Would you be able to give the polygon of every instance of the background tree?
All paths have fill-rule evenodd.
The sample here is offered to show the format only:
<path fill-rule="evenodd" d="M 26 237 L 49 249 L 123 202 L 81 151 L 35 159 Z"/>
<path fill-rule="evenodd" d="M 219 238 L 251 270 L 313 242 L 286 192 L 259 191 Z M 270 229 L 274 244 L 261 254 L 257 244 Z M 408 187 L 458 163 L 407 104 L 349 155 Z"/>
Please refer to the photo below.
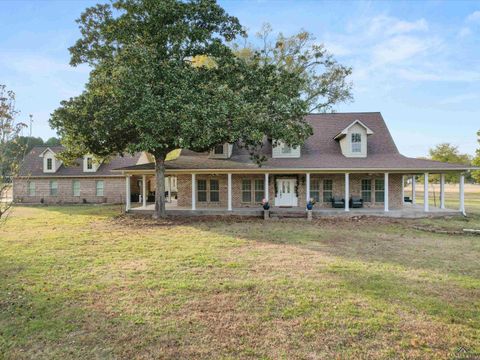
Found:
<path fill-rule="evenodd" d="M 119 0 L 109 4 L 88 8 L 78 20 L 82 36 L 70 50 L 72 66 L 87 62 L 93 69 L 85 90 L 81 95 L 64 102 L 52 115 L 51 124 L 57 130 L 67 148 L 64 157 L 75 157 L 87 151 L 101 158 L 116 153 L 146 151 L 155 156 L 156 183 L 155 216 L 165 216 L 164 184 L 165 160 L 168 153 L 179 148 L 187 148 L 196 151 L 206 151 L 221 143 L 241 141 L 242 146 L 248 148 L 253 158 L 260 163 L 263 159 L 258 155 L 265 136 L 284 141 L 290 145 L 300 145 L 313 132 L 303 117 L 309 110 L 310 99 L 304 97 L 306 78 L 283 63 L 267 62 L 262 54 L 252 54 L 247 59 L 235 55 L 228 43 L 244 33 L 237 19 L 229 15 L 212 0 L 179 1 Z"/>
<path fill-rule="evenodd" d="M 234 46 L 237 56 L 248 59 L 259 55 L 263 63 L 282 67 L 298 75 L 304 80 L 302 86 L 302 96 L 307 102 L 308 112 L 323 112 L 332 110 L 333 106 L 341 102 L 351 100 L 351 84 L 347 79 L 352 72 L 351 68 L 338 63 L 322 44 L 317 42 L 315 37 L 307 31 L 303 30 L 289 37 L 279 32 L 275 37 L 271 24 L 266 23 L 259 32 L 255 34 L 254 42 L 244 41 L 235 43 Z"/>
<path fill-rule="evenodd" d="M 443 162 L 457 163 L 469 165 L 471 162 L 471 157 L 467 154 L 461 154 L 458 149 L 458 146 L 454 146 L 448 143 L 442 143 L 433 148 L 429 150 L 429 156 L 431 160 Z M 459 181 L 459 174 L 446 174 L 445 181 L 449 183 L 455 183 Z M 431 178 L 432 181 L 438 181 L 439 175 L 432 175 Z M 471 182 L 471 177 L 467 173 L 466 180 Z"/>
<path fill-rule="evenodd" d="M 476 150 L 476 154 L 472 161 L 472 165 L 478 167 L 480 167 L 480 146 L 479 149 Z M 480 183 L 480 170 L 476 170 L 472 172 L 472 177 L 475 181 L 476 183 Z M 478 138 L 478 142 L 480 145 L 480 129 L 477 133 Z"/>
<path fill-rule="evenodd" d="M 44 145 L 49 146 L 57 146 L 61 145 L 61 140 L 58 138 L 54 137 L 50 137 L 49 139 L 45 141 Z"/>
<path fill-rule="evenodd" d="M 19 113 L 15 107 L 15 93 L 7 89 L 5 85 L 0 85 L 0 220 L 12 205 L 11 192 L 11 178 L 17 174 L 19 165 L 17 161 L 12 162 L 10 158 L 9 146 L 18 143 L 20 131 L 27 125 L 16 120 Z"/>

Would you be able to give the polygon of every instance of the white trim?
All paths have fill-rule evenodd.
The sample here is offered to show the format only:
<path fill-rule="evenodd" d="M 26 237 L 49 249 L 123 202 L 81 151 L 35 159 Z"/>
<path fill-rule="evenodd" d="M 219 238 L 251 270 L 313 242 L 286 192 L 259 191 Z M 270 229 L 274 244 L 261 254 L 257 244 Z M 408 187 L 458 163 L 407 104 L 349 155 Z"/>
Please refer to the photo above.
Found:
<path fill-rule="evenodd" d="M 405 188 L 404 190 L 405 182 L 405 177 L 403 174 L 402 177 L 401 181 L 402 187 L 402 199 L 401 201 L 402 205 L 404 204 L 405 194 Z"/>
<path fill-rule="evenodd" d="M 349 173 L 345 173 L 345 199 L 344 197 L 345 205 L 345 211 L 348 212 L 349 210 L 349 177 Z"/>
<path fill-rule="evenodd" d="M 384 173 L 384 211 L 387 212 L 389 211 L 389 173 Z"/>
<path fill-rule="evenodd" d="M 465 177 L 464 174 L 462 174 L 460 175 L 459 188 L 459 196 L 460 204 L 459 209 L 462 214 L 466 216 L 465 208 L 464 195 L 464 181 Z"/>
<path fill-rule="evenodd" d="M 416 177 L 414 174 L 412 177 L 412 204 L 415 205 L 416 203 Z"/>
<path fill-rule="evenodd" d="M 142 199 L 143 207 L 146 207 L 147 205 L 147 186 L 146 175 L 143 175 L 142 178 Z"/>
<path fill-rule="evenodd" d="M 269 173 L 265 173 L 264 180 L 264 196 L 267 202 L 269 201 Z"/>
<path fill-rule="evenodd" d="M 127 175 L 126 178 L 126 199 L 125 203 L 126 208 L 125 208 L 127 212 L 131 209 L 131 196 L 130 175 Z"/>
<path fill-rule="evenodd" d="M 194 173 L 192 173 L 191 178 L 191 183 L 192 181 L 191 187 L 192 191 L 191 196 L 191 208 L 192 210 L 196 210 L 196 174 Z"/>
<path fill-rule="evenodd" d="M 440 207 L 441 209 L 445 209 L 445 174 L 441 174 L 440 177 Z"/>
<path fill-rule="evenodd" d="M 429 212 L 429 173 L 425 173 L 424 176 L 424 210 L 425 212 Z"/>
<path fill-rule="evenodd" d="M 310 173 L 306 173 L 306 206 L 309 203 L 310 199 L 310 191 L 311 186 L 310 181 Z"/>
<path fill-rule="evenodd" d="M 227 187 L 228 205 L 228 211 L 232 211 L 232 174 L 230 173 L 228 173 L 227 178 Z"/>
<path fill-rule="evenodd" d="M 375 133 L 362 122 L 359 120 L 355 120 L 349 125 L 335 136 L 334 139 L 336 140 L 342 137 L 347 135 L 350 128 L 355 125 L 358 124 L 365 128 L 366 132 L 367 135 L 371 135 Z"/>

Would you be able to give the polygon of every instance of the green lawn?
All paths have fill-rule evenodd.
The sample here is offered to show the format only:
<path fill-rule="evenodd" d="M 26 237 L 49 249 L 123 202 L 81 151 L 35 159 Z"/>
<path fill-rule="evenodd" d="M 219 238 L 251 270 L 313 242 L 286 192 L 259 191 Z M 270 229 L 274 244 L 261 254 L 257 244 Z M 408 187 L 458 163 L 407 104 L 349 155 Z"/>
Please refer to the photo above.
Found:
<path fill-rule="evenodd" d="M 453 228 L 480 227 L 480 210 L 469 219 L 431 220 L 393 220 L 379 219 L 302 221 L 298 219 L 264 223 L 261 219 L 238 221 L 211 219 L 156 222 L 146 219 L 115 217 L 120 211 L 118 207 L 78 206 L 74 207 L 17 207 L 0 229 L 0 359 L 110 359 L 260 358 L 264 359 L 379 358 L 451 358 L 461 345 L 471 353 L 480 353 L 480 237 L 437 234 L 414 229 L 417 224 Z"/>

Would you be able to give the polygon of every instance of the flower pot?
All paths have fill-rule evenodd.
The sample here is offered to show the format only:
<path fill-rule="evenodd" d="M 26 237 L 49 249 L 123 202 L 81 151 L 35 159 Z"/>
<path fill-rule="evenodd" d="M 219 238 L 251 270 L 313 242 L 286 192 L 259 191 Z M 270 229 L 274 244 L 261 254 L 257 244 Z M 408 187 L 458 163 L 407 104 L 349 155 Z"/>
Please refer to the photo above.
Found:
<path fill-rule="evenodd" d="M 313 204 L 312 203 L 308 203 L 307 205 L 307 209 L 310 210 L 314 209 L 313 208 Z"/>

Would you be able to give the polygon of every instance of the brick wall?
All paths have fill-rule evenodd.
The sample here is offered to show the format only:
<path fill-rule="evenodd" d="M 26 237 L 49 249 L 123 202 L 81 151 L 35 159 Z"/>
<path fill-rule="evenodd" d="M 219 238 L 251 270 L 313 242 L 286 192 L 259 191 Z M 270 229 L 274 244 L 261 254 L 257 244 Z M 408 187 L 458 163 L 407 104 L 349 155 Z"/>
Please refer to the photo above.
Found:
<path fill-rule="evenodd" d="M 254 192 L 252 191 L 252 201 L 248 203 L 242 202 L 242 179 L 248 179 L 252 180 L 252 189 L 253 189 L 255 179 L 264 179 L 264 174 L 232 174 L 232 205 L 234 208 L 245 207 L 258 207 L 260 205 L 254 201 Z M 380 208 L 384 206 L 383 202 L 379 203 L 375 202 L 375 179 L 384 179 L 384 174 L 350 174 L 350 195 L 361 196 L 361 179 L 370 179 L 372 182 L 372 201 L 364 205 L 365 207 Z M 209 202 L 199 202 L 197 199 L 197 208 L 227 208 L 227 175 L 197 175 L 195 179 L 206 179 L 208 184 L 209 179 L 214 178 L 219 180 L 220 190 L 220 201 L 215 203 Z M 389 209 L 397 209 L 402 207 L 402 175 L 398 174 L 389 174 Z M 323 194 L 323 180 L 328 179 L 332 179 L 333 195 L 344 198 L 344 174 L 311 174 L 311 180 L 316 179 L 320 180 L 320 198 Z M 187 175 L 180 175 L 177 177 L 178 195 L 178 205 L 182 207 L 191 207 L 191 174 Z M 305 174 L 299 174 L 298 177 L 299 182 L 298 187 L 298 207 L 306 207 L 306 178 Z M 274 184 L 275 180 L 282 177 L 282 175 L 277 175 L 269 174 L 269 197 L 271 205 L 275 205 L 275 188 Z M 315 207 L 331 207 L 330 202 L 326 202 L 320 201 Z M 288 175 L 284 177 L 293 178 Z"/>
<path fill-rule="evenodd" d="M 76 203 L 83 203 L 85 198 L 86 203 L 123 203 L 125 200 L 125 178 L 112 178 L 90 177 L 88 178 L 34 178 L 28 179 L 14 179 L 14 201 L 18 203 L 41 203 L 42 201 L 47 204 Z M 104 196 L 96 196 L 96 180 L 104 180 Z M 57 180 L 58 186 L 58 193 L 55 197 L 50 195 L 50 180 Z M 80 180 L 80 196 L 73 196 L 72 183 L 73 180 Z M 28 181 L 35 182 L 35 196 L 28 196 L 27 185 Z"/>

